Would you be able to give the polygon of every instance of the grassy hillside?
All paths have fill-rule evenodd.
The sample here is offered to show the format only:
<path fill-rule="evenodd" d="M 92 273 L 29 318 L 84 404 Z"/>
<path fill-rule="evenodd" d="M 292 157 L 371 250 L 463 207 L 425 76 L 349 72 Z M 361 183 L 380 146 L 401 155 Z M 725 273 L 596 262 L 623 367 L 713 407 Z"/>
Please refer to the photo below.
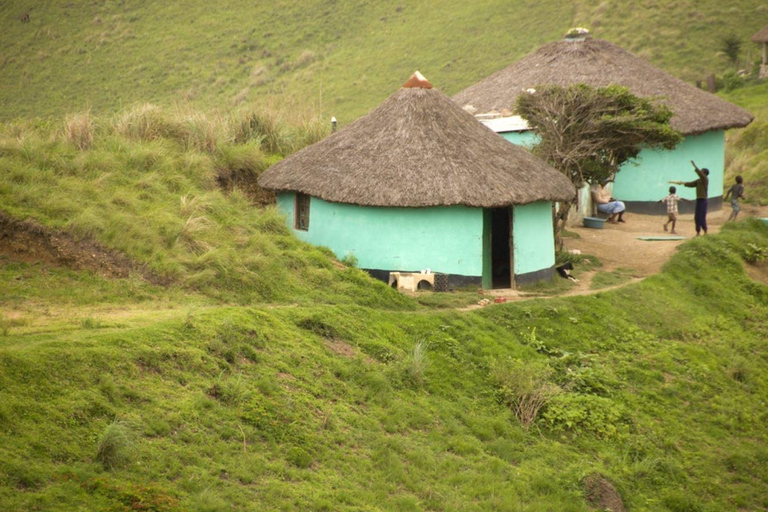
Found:
<path fill-rule="evenodd" d="M 608 293 L 496 305 L 467 313 L 446 308 L 477 299 L 473 294 L 436 294 L 414 301 L 332 259 L 329 251 L 296 241 L 254 180 L 267 165 L 328 133 L 315 114 L 336 115 L 343 125 L 381 102 L 417 67 L 445 92 L 456 92 L 575 25 L 584 25 L 688 80 L 727 66 L 716 54 L 718 38 L 734 31 L 745 38 L 766 23 L 762 2 L 681 1 L 676 3 L 558 2 L 254 2 L 112 2 L 10 2 L 0 4 L 0 119 L 18 119 L 0 126 L 0 237 L 7 252 L 0 252 L 0 511 L 174 511 L 286 510 L 580 511 L 603 508 L 593 491 L 613 485 L 630 510 L 676 511 L 768 510 L 768 288 L 765 284 L 768 225 L 754 220 L 725 225 L 719 235 L 688 241 L 658 276 Z M 734 90 L 728 98 L 755 111 L 754 125 L 729 135 L 729 173 L 743 173 L 750 200 L 767 201 L 765 85 Z M 72 243 L 80 258 L 68 259 L 33 237 L 50 235 Z M 98 260 L 117 255 L 132 262 L 123 278 L 110 277 Z"/>
<path fill-rule="evenodd" d="M 736 175 L 742 175 L 745 181 L 745 197 L 751 202 L 764 205 L 768 203 L 768 81 L 756 85 L 735 90 L 725 95 L 726 98 L 750 110 L 755 116 L 755 121 L 745 129 L 731 131 L 728 135 L 726 159 L 727 176 L 726 185 L 731 185 Z"/>
<path fill-rule="evenodd" d="M 721 38 L 733 33 L 743 39 L 743 62 L 759 58 L 757 48 L 747 38 L 768 23 L 768 9 L 761 0 L 742 0 L 726 3 L 713 0 L 666 2 L 599 2 L 595 0 L 518 2 L 491 0 L 470 3 L 453 0 L 402 2 L 398 0 L 329 2 L 324 0 L 255 2 L 232 0 L 217 2 L 215 10 L 201 0 L 178 2 L 72 2 L 60 0 L 33 3 L 11 0 L 0 5 L 0 119 L 71 114 L 89 109 L 98 114 L 110 114 L 141 101 L 166 105 L 187 104 L 207 110 L 245 103 L 276 104 L 292 109 L 299 105 L 347 123 L 379 104 L 418 68 L 445 93 L 454 94 L 549 41 L 557 39 L 571 26 L 589 26 L 597 36 L 613 41 L 690 82 L 728 67 L 726 59 L 718 54 Z M 18 20 L 22 13 L 29 13 L 29 23 Z"/>
<path fill-rule="evenodd" d="M 768 225 L 755 221 L 725 225 L 720 235 L 689 241 L 659 275 L 616 291 L 585 297 L 531 301 L 464 312 L 418 304 L 351 268 L 339 268 L 326 251 L 301 244 L 289 234 L 276 211 L 252 206 L 249 182 L 272 159 L 271 146 L 292 148 L 310 129 L 263 130 L 270 124 L 252 116 L 214 119 L 189 111 L 175 112 L 144 106 L 109 118 L 73 117 L 66 122 L 6 125 L 0 141 L 0 198 L 5 216 L 36 219 L 39 226 L 123 252 L 170 282 L 155 286 L 135 274 L 123 279 L 0 257 L 0 510 L 16 511 L 439 510 L 585 511 L 598 506 L 594 491 L 611 483 L 631 510 L 676 511 L 762 510 L 768 507 L 768 434 L 764 402 L 768 394 L 768 288 L 746 277 L 744 260 L 758 263 L 768 251 Z M 448 299 L 422 301 L 442 307 L 456 299 Z M 220 187 L 241 176 L 227 194 Z"/>
<path fill-rule="evenodd" d="M 617 291 L 592 296 L 501 305 L 474 312 L 407 312 L 347 305 L 215 307 L 168 290 L 169 302 L 142 303 L 139 296 L 103 300 L 97 290 L 114 286 L 99 279 L 34 265 L 5 263 L 0 269 L 0 430 L 0 505 L 7 511 L 132 510 L 457 510 L 588 511 L 586 479 L 597 472 L 613 484 L 631 510 L 668 511 L 761 510 L 767 508 L 768 460 L 765 400 L 768 395 L 768 289 L 745 276 L 742 260 L 750 246 L 768 247 L 768 227 L 755 222 L 726 225 L 720 235 L 689 241 L 658 276 Z M 46 288 L 68 282 L 84 297 L 76 308 L 60 305 Z M 523 413 L 545 396 L 551 398 L 526 427 L 513 412 L 518 403 Z"/>
<path fill-rule="evenodd" d="M 156 277 L 152 282 L 168 281 L 213 300 L 247 304 L 253 302 L 310 302 L 341 301 L 392 306 L 403 302 L 399 295 L 382 285 L 376 287 L 358 270 L 336 268 L 329 257 L 332 253 L 299 242 L 286 227 L 283 217 L 273 208 L 256 210 L 252 202 L 261 193 L 254 182 L 262 170 L 280 156 L 273 151 L 287 152 L 324 134 L 310 123 L 292 128 L 258 112 L 247 112 L 238 117 L 222 118 L 191 111 L 167 111 L 145 104 L 104 119 L 81 114 L 57 123 L 44 123 L 37 127 L 22 123 L 6 125 L 0 135 L 0 213 L 15 219 L 30 219 L 48 229 L 64 232 L 76 242 L 92 240 L 131 258 Z"/>

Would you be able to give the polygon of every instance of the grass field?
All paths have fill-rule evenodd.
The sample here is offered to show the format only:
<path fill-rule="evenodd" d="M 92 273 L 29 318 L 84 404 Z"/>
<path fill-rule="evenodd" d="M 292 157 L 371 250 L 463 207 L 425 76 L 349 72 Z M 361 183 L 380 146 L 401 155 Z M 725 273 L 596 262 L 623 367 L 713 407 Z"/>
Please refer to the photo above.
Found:
<path fill-rule="evenodd" d="M 555 287 L 541 291 L 554 297 L 463 312 L 454 309 L 476 301 L 470 291 L 411 300 L 292 237 L 274 209 L 253 207 L 252 180 L 273 157 L 270 146 L 294 148 L 307 127 L 264 132 L 269 123 L 248 117 L 216 118 L 144 106 L 110 116 L 5 125 L 0 142 L 0 197 L 4 213 L 119 250 L 171 281 L 155 286 L 136 274 L 121 280 L 47 264 L 0 260 L 0 506 L 9 511 L 132 510 L 456 510 L 587 511 L 596 501 L 586 484 L 597 476 L 612 484 L 631 510 L 676 511 L 760 510 L 768 507 L 765 399 L 768 395 L 768 287 L 746 277 L 744 265 L 760 265 L 768 250 L 768 225 L 755 221 L 727 224 L 719 235 L 687 242 L 659 275 L 619 289 L 583 297 L 557 298 Z M 623 281 L 622 272 L 606 275 L 600 287 Z"/>
<path fill-rule="evenodd" d="M 690 82 L 732 68 L 719 51 L 724 37 L 734 33 L 742 39 L 741 66 L 759 59 L 759 48 L 747 39 L 767 23 L 768 9 L 761 0 L 742 0 L 726 3 L 711 0 L 668 2 L 601 2 L 588 0 L 521 2 L 494 0 L 466 3 L 449 0 L 406 2 L 387 0 L 375 2 L 306 0 L 299 3 L 282 0 L 267 2 L 219 1 L 214 9 L 200 0 L 161 3 L 147 1 L 87 3 L 58 0 L 32 4 L 11 0 L 0 5 L 0 70 L 0 119 L 60 116 L 89 110 L 98 115 L 109 115 L 138 103 L 149 102 L 168 107 L 181 104 L 204 110 L 225 110 L 245 104 L 314 112 L 325 117 L 336 116 L 343 126 L 382 102 L 418 68 L 446 94 L 454 94 L 511 63 L 545 43 L 559 38 L 572 26 L 588 26 L 596 36 L 610 40 Z M 31 16 L 27 24 L 18 19 L 24 12 Z"/>
<path fill-rule="evenodd" d="M 445 92 L 453 94 L 579 24 L 689 81 L 730 67 L 717 49 L 721 38 L 734 32 L 744 40 L 744 63 L 758 55 L 745 39 L 768 22 L 762 1 L 578 2 L 352 2 L 180 2 L 9 2 L 0 4 L 0 121 L 0 180 L 0 229 L 9 218 L 33 233 L 54 233 L 78 246 L 122 255 L 136 263 L 126 277 L 110 277 L 51 254 L 43 261 L 0 253 L 0 511 L 422 511 L 600 511 L 602 507 L 589 482 L 610 482 L 629 510 L 703 512 L 768 510 L 768 285 L 768 225 L 755 220 L 726 224 L 718 235 L 688 241 L 658 275 L 605 292 L 631 278 L 631 269 L 597 272 L 593 295 L 563 298 L 565 279 L 526 290 L 544 298 L 460 312 L 480 297 L 472 290 L 408 298 L 333 259 L 329 250 L 298 242 L 254 180 L 273 162 L 327 135 L 330 114 L 346 124 L 384 100 L 417 68 Z M 744 175 L 748 199 L 768 204 L 767 85 L 749 84 L 723 95 L 757 115 L 752 126 L 728 133 L 727 175 Z"/>

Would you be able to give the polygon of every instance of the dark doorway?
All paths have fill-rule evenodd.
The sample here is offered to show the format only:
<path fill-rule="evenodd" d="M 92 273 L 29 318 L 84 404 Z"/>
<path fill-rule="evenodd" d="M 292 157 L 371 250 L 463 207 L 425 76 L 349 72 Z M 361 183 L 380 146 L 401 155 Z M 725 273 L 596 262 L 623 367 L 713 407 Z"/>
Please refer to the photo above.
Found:
<path fill-rule="evenodd" d="M 491 256 L 492 264 L 491 268 L 492 272 L 492 288 L 512 288 L 512 272 L 513 264 L 511 246 L 512 248 L 511 217 L 511 208 L 507 207 L 505 208 L 496 208 L 491 210 L 491 244 L 492 252 Z"/>

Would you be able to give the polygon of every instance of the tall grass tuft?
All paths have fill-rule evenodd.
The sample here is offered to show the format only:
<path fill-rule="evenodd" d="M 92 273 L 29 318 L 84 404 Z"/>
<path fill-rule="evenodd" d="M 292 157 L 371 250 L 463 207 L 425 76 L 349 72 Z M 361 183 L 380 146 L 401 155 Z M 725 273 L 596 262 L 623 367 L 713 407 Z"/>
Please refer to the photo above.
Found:
<path fill-rule="evenodd" d="M 244 193 L 252 203 L 262 206 L 273 204 L 275 200 L 275 194 L 260 187 L 257 181 L 262 172 L 268 167 L 269 163 L 258 145 L 253 142 L 241 145 L 228 145 L 222 146 L 216 155 L 216 178 L 220 187 L 228 193 L 238 190 Z"/>
<path fill-rule="evenodd" d="M 133 430 L 128 421 L 115 419 L 111 424 L 106 427 L 99 440 L 96 458 L 106 469 L 113 470 L 125 465 L 132 459 L 135 451 L 135 446 Z"/>
<path fill-rule="evenodd" d="M 429 365 L 428 352 L 428 343 L 423 341 L 418 341 L 414 347 L 407 364 L 406 369 L 406 373 L 409 380 L 414 384 L 419 385 L 423 385 L 426 371 Z"/>
<path fill-rule="evenodd" d="M 82 151 L 90 149 L 93 145 L 94 139 L 95 123 L 89 112 L 88 111 L 81 113 L 72 115 L 67 117 L 65 128 L 65 134 L 67 141 Z"/>
<path fill-rule="evenodd" d="M 210 116 L 200 112 L 193 112 L 181 113 L 177 114 L 180 127 L 177 133 L 181 137 L 181 141 L 186 149 L 195 149 L 202 152 L 215 153 L 219 146 L 220 140 L 226 137 L 226 129 L 225 124 L 219 116 Z"/>
<path fill-rule="evenodd" d="M 165 138 L 183 139 L 183 131 L 177 122 L 171 118 L 158 106 L 146 103 L 135 106 L 119 115 L 113 122 L 114 129 L 117 134 L 132 140 L 150 141 Z"/>
<path fill-rule="evenodd" d="M 263 109 L 246 112 L 242 117 L 233 119 L 234 143 L 242 144 L 253 141 L 257 142 L 264 151 L 276 154 L 285 154 L 291 151 L 292 147 L 291 133 L 285 126 L 280 113 Z"/>
<path fill-rule="evenodd" d="M 330 123 L 327 122 L 319 116 L 312 116 L 298 121 L 296 125 L 296 133 L 293 139 L 292 151 L 297 151 L 305 147 L 313 144 L 323 139 L 331 133 Z"/>
<path fill-rule="evenodd" d="M 511 359 L 505 364 L 496 364 L 492 366 L 491 378 L 496 386 L 500 401 L 509 407 L 515 416 L 526 429 L 537 419 L 540 409 L 561 392 L 561 388 L 549 381 L 553 371 L 551 367 L 544 362 L 522 361 L 518 359 Z"/>

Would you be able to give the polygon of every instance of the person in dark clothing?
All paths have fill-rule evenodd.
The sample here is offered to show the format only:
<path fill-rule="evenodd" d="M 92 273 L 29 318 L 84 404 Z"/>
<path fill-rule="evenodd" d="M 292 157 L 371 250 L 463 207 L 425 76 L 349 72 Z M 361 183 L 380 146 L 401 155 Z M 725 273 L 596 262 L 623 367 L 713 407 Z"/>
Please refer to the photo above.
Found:
<path fill-rule="evenodd" d="M 708 200 L 708 180 L 709 170 L 706 168 L 699 169 L 696 165 L 692 159 L 691 162 L 699 179 L 690 182 L 678 181 L 670 181 L 669 183 L 681 185 L 692 188 L 696 187 L 696 202 L 694 219 L 697 236 L 701 235 L 701 230 L 706 236 L 707 232 L 707 224 L 706 220 Z"/>

